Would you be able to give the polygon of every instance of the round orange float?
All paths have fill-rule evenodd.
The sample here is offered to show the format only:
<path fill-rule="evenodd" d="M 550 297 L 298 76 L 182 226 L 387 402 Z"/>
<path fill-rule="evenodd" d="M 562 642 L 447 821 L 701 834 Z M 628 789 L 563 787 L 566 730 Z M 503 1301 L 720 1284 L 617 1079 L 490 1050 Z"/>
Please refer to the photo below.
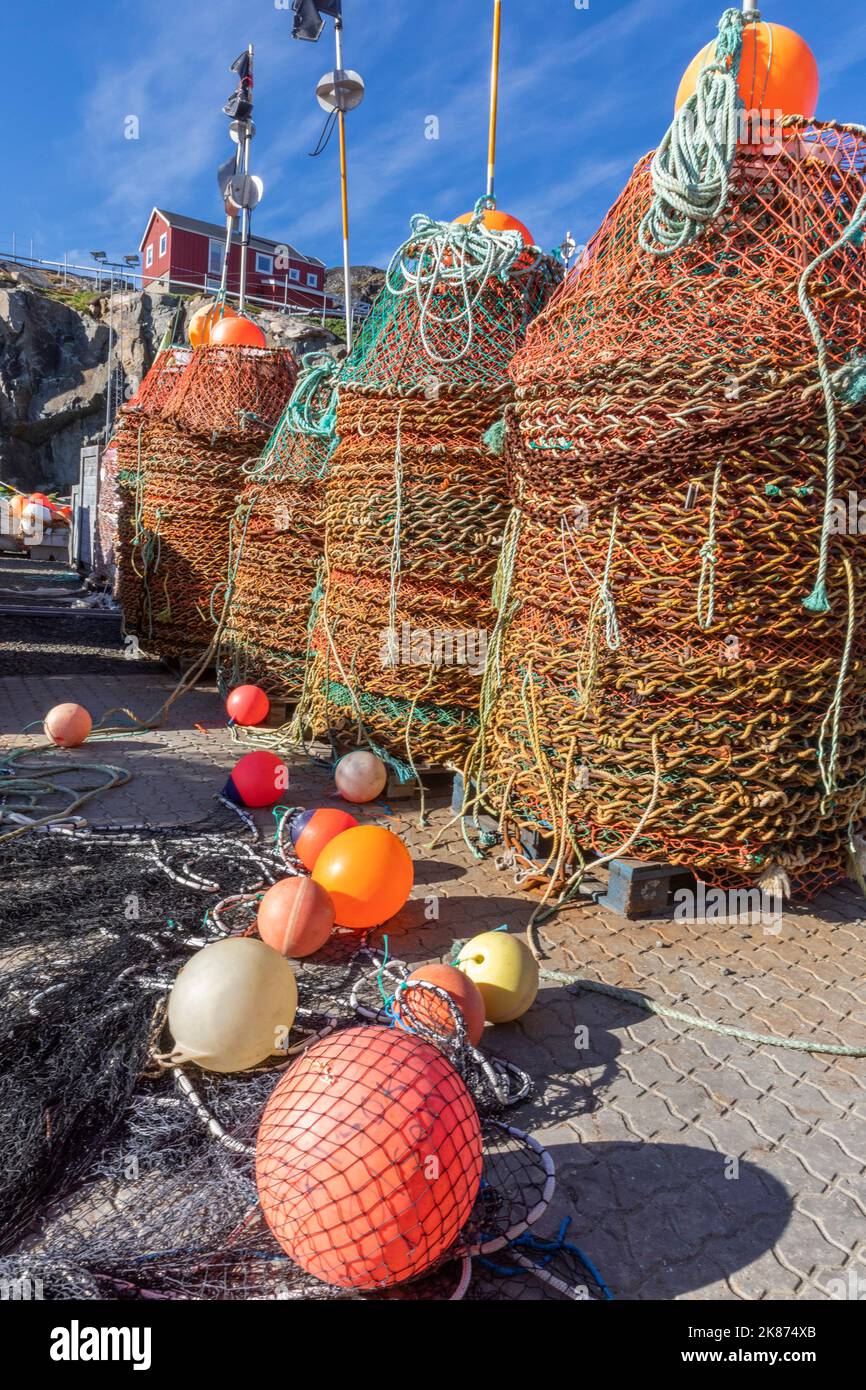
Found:
<path fill-rule="evenodd" d="M 212 346 L 241 346 L 261 348 L 266 347 L 266 337 L 261 328 L 249 318 L 239 315 L 224 319 L 212 328 L 209 341 Z"/>
<path fill-rule="evenodd" d="M 64 703 L 52 708 L 45 717 L 44 728 L 46 735 L 58 746 L 66 748 L 77 747 L 86 740 L 92 730 L 92 718 L 88 711 L 80 704 L 72 703 Z"/>
<path fill-rule="evenodd" d="M 191 345 L 196 348 L 209 344 L 212 331 L 223 319 L 237 317 L 235 310 L 228 304 L 213 304 L 202 306 L 192 317 L 189 324 L 188 334 Z"/>
<path fill-rule="evenodd" d="M 478 986 L 461 971 L 450 965 L 433 963 L 423 966 L 408 976 L 407 985 L 420 981 L 437 986 L 448 994 L 462 1014 L 465 1021 L 468 1040 L 475 1047 L 481 1039 L 485 1023 L 485 1003 Z M 453 1030 L 453 1021 L 447 1004 L 432 992 L 417 990 L 398 991 L 394 1007 L 395 1016 L 402 1026 L 409 1026 L 409 1020 L 402 1017 L 401 1001 L 408 993 L 407 1010 L 411 1010 L 412 1018 L 441 1036 L 448 1036 Z"/>
<path fill-rule="evenodd" d="M 477 1109 L 460 1075 L 438 1048 L 409 1033 L 378 1026 L 364 1026 L 336 1033 L 311 1045 L 278 1082 L 265 1108 L 256 1143 L 256 1179 L 262 1212 L 281 1247 L 304 1270 L 330 1284 L 359 1290 L 391 1286 L 422 1273 L 452 1246 L 470 1215 L 481 1183 L 482 1141 Z"/>
<path fill-rule="evenodd" d="M 738 90 L 748 112 L 757 111 L 766 119 L 772 119 L 775 114 L 813 116 L 817 106 L 819 87 L 818 66 L 810 48 L 800 36 L 783 25 L 760 22 L 745 25 L 742 34 L 742 50 L 738 81 Z M 698 76 L 703 66 L 714 58 L 715 40 L 705 46 L 690 63 L 680 83 L 676 98 L 677 111 L 694 92 Z"/>
<path fill-rule="evenodd" d="M 351 828 L 335 836 L 318 854 L 312 876 L 329 894 L 334 904 L 336 924 L 362 932 L 383 924 L 401 909 L 408 898 L 414 879 L 412 859 L 403 843 L 395 834 L 381 826 L 365 825 Z"/>
<path fill-rule="evenodd" d="M 482 216 L 482 223 L 490 231 L 518 231 L 526 245 L 534 245 L 534 239 L 526 226 L 518 219 L 498 209 L 486 209 Z M 454 219 L 456 223 L 465 224 L 471 223 L 476 214 L 469 212 Z"/>
<path fill-rule="evenodd" d="M 284 956 L 298 958 L 313 954 L 327 941 L 334 924 L 334 908 L 329 896 L 321 886 L 305 876 L 297 876 L 278 881 L 269 888 L 262 899 L 257 912 L 257 927 L 263 941 Z"/>
<path fill-rule="evenodd" d="M 302 864 L 312 873 L 323 848 L 339 834 L 346 830 L 357 826 L 358 822 L 350 813 L 334 808 L 317 808 L 302 812 L 291 823 L 290 832 L 296 853 Z"/>

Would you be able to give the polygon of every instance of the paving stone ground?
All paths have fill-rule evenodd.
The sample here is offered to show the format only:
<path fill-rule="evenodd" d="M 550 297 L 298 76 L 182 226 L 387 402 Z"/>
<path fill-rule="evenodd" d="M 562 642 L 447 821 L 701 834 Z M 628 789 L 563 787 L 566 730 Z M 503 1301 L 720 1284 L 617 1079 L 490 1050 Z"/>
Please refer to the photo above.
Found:
<path fill-rule="evenodd" d="M 866 1060 L 752 1042 L 649 1013 L 635 1002 L 592 991 L 595 982 L 639 993 L 668 1009 L 714 1024 L 791 1040 L 866 1048 L 866 903 L 848 887 L 825 894 L 805 908 L 786 908 L 781 923 L 626 921 L 588 899 L 544 924 L 545 970 L 568 972 L 586 986 L 543 981 L 537 1004 L 520 1022 L 487 1030 L 484 1045 L 529 1070 L 538 1091 L 514 1119 L 552 1150 L 557 1169 L 557 1195 L 539 1230 L 549 1236 L 565 1213 L 573 1217 L 572 1236 L 600 1269 L 615 1296 L 627 1299 L 824 1299 L 866 1295 Z M 362 814 L 403 834 L 417 864 L 413 899 L 389 928 L 392 951 L 408 962 L 450 958 L 456 941 L 504 924 L 524 932 L 537 900 L 515 889 L 510 873 L 471 857 L 441 791 L 432 797 L 428 826 L 419 826 L 417 802 L 374 803 Z M 95 798 L 85 809 L 90 823 L 189 825 L 207 822 L 228 770 L 242 749 L 229 733 L 216 691 L 205 687 L 181 699 L 158 731 L 90 743 L 62 760 L 121 765 L 134 774 L 131 783 Z M 154 663 L 125 660 L 119 634 L 104 623 L 84 640 L 81 618 L 58 617 L 38 653 L 51 646 L 50 667 L 3 676 L 4 643 L 20 644 L 20 631 L 10 639 L 0 616 L 0 757 L 40 740 L 20 731 L 61 699 L 77 699 L 98 716 L 118 704 L 150 717 L 170 693 L 175 678 Z M 325 768 L 297 758 L 291 766 L 291 801 L 325 805 L 334 790 Z"/>

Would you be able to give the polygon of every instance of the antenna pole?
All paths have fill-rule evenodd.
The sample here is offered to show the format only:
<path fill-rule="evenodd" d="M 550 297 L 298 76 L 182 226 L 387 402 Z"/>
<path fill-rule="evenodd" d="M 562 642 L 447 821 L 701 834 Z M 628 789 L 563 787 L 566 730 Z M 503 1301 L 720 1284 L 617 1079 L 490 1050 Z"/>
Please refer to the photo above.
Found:
<path fill-rule="evenodd" d="M 340 172 L 342 215 L 344 290 L 344 300 L 347 352 L 351 352 L 353 344 L 353 328 L 352 295 L 349 244 L 349 229 L 346 142 L 345 125 L 345 111 L 340 107 L 338 114 Z M 342 30 L 342 18 L 338 16 L 335 20 L 336 66 L 339 74 L 343 69 Z"/>
<path fill-rule="evenodd" d="M 494 197 L 497 118 L 498 108 L 499 63 L 501 26 L 501 0 L 494 0 L 493 33 L 490 84 L 490 101 L 487 182 L 487 197 Z"/>
<path fill-rule="evenodd" d="M 239 314 L 244 314 L 247 280 L 247 265 L 250 236 L 250 210 L 245 201 L 241 214 L 241 239 L 239 293 Z M 249 174 L 249 167 L 251 132 L 250 120 L 248 118 L 244 124 L 242 147 L 242 156 L 238 155 L 244 177 Z M 252 76 L 253 55 L 254 51 L 252 42 L 248 46 L 250 76 Z"/>

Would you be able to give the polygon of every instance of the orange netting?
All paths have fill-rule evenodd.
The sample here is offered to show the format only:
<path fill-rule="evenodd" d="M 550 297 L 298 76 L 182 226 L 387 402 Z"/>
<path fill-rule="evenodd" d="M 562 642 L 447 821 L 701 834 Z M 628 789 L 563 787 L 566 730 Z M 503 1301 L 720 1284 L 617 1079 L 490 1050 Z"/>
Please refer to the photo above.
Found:
<path fill-rule="evenodd" d="M 500 647 L 487 675 L 484 729 L 467 768 L 488 802 L 551 836 L 560 875 L 586 851 L 665 857 L 722 884 L 777 870 L 807 893 L 842 874 L 866 793 L 866 652 L 856 609 L 866 581 L 866 564 L 848 517 L 866 465 L 866 261 L 862 247 L 866 138 L 857 127 L 788 121 L 776 153 L 737 150 L 727 208 L 696 242 L 666 258 L 641 251 L 637 230 L 653 196 L 648 158 L 641 162 L 577 267 L 532 328 L 512 367 L 518 400 L 508 413 L 507 450 L 515 515 L 501 563 Z"/>
<path fill-rule="evenodd" d="M 485 448 L 482 437 L 499 420 L 512 389 L 505 379 L 505 366 L 557 280 L 560 268 L 514 233 L 490 233 L 477 221 L 458 227 L 416 216 L 410 237 L 393 259 L 385 287 L 341 376 L 336 431 L 339 441 L 326 483 L 324 579 L 310 640 L 313 662 L 298 727 L 346 743 L 365 739 L 407 778 L 417 759 L 436 764 L 460 763 L 474 736 L 487 637 L 494 616 L 490 588 L 508 505 L 504 457 Z"/>
<path fill-rule="evenodd" d="M 135 394 L 121 410 L 115 423 L 112 436 L 102 455 L 94 543 L 94 570 L 108 582 L 114 594 L 119 595 L 121 586 L 120 569 L 124 557 L 129 555 L 133 530 L 133 486 L 138 467 L 138 449 L 140 430 L 145 422 L 159 413 L 192 358 L 189 349 L 161 348 Z"/>
<path fill-rule="evenodd" d="M 307 667 L 308 628 L 324 542 L 324 492 L 329 460 L 336 445 L 334 411 L 338 362 L 323 352 L 304 357 L 304 372 L 260 460 L 256 464 L 240 496 L 232 525 L 237 537 L 230 606 L 221 651 L 221 678 L 227 686 L 250 682 L 264 685 L 270 695 L 292 702 L 300 696 Z"/>
<path fill-rule="evenodd" d="M 290 393 L 297 373 L 290 354 L 261 348 L 198 348 L 158 415 L 145 424 L 136 441 L 135 516 L 129 563 L 122 581 L 121 597 L 127 623 L 155 653 L 187 663 L 209 646 L 222 605 L 230 552 L 229 526 L 246 464 L 258 456 Z"/>

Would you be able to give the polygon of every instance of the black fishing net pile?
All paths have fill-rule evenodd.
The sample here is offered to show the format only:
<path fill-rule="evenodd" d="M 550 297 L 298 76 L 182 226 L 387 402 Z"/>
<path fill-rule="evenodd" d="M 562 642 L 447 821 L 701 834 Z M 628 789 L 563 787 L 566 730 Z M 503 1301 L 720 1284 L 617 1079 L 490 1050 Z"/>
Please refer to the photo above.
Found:
<path fill-rule="evenodd" d="M 529 1077 L 460 1047 L 453 1056 L 478 1103 L 485 1137 L 485 1165 L 481 1191 L 460 1248 L 419 1280 L 371 1295 L 331 1288 L 303 1273 L 283 1253 L 261 1217 L 251 1156 L 264 1103 L 292 1057 L 237 1075 L 162 1069 L 152 1056 L 164 1045 L 166 994 L 180 967 L 194 951 L 227 932 L 247 930 L 254 918 L 254 897 L 214 913 L 214 906 L 229 895 L 253 893 L 287 872 L 272 844 L 235 823 L 189 833 L 27 833 L 0 846 L 3 913 L 0 931 L 0 1281 L 35 1283 L 44 1299 L 266 1299 L 582 1297 L 587 1278 L 562 1241 L 543 1251 L 519 1244 L 528 1224 L 544 1211 L 552 1189 L 549 1158 L 520 1131 L 514 1104 L 530 1092 Z M 300 1005 L 289 1048 L 335 1028 L 388 1020 L 385 1002 L 406 970 L 359 942 L 358 933 L 337 932 L 315 957 L 295 963 Z"/>

